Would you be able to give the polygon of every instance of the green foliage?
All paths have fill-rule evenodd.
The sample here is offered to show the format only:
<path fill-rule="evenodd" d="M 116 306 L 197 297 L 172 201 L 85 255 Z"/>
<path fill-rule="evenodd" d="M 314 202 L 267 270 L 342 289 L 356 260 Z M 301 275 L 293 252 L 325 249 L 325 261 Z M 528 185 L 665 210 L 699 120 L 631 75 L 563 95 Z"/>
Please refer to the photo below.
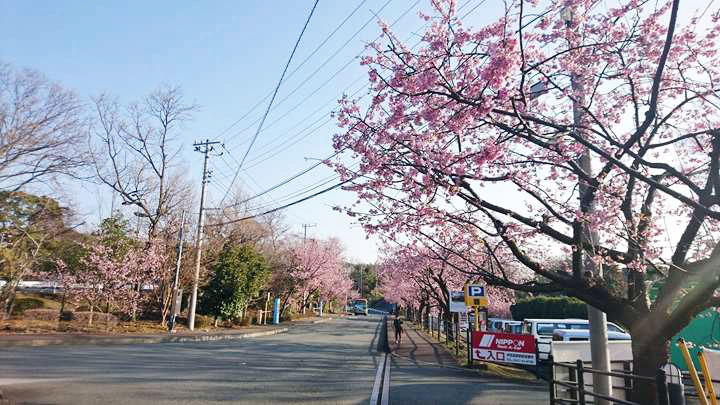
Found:
<path fill-rule="evenodd" d="M 39 196 L 21 192 L 0 191 L 0 278 L 11 280 L 21 277 L 23 272 L 35 265 L 38 259 L 46 255 L 45 249 L 47 241 L 66 231 L 65 222 L 65 209 L 61 207 L 57 201 L 49 197 Z"/>
<path fill-rule="evenodd" d="M 123 257 L 134 247 L 137 242 L 130 235 L 130 226 L 128 220 L 118 213 L 116 213 L 112 216 L 102 220 L 95 234 L 103 245 L 113 250 L 113 255 L 118 258 Z"/>
<path fill-rule="evenodd" d="M 376 265 L 370 264 L 359 263 L 357 264 L 350 264 L 352 269 L 350 275 L 354 285 L 353 289 L 359 292 L 362 291 L 363 298 L 369 298 L 380 299 L 381 297 L 374 293 L 377 286 L 377 272 Z M 362 289 L 361 286 L 361 279 L 362 281 Z"/>
<path fill-rule="evenodd" d="M 237 319 L 253 297 L 257 296 L 260 291 L 268 280 L 270 275 L 270 269 L 264 257 L 255 250 L 250 244 L 225 246 L 212 268 L 212 276 L 208 284 L 203 290 L 200 304 L 200 308 L 203 313 L 224 319 Z"/>
<path fill-rule="evenodd" d="M 510 306 L 513 319 L 517 320 L 521 320 L 529 318 L 547 318 L 551 319 L 558 318 L 574 318 L 587 319 L 587 307 L 585 303 L 573 297 L 561 296 L 539 296 L 520 299 L 514 304 Z"/>
<path fill-rule="evenodd" d="M 35 298 L 16 298 L 13 309 L 13 315 L 18 315 L 23 313 L 24 311 L 34 309 L 44 308 L 44 303 L 42 300 Z"/>

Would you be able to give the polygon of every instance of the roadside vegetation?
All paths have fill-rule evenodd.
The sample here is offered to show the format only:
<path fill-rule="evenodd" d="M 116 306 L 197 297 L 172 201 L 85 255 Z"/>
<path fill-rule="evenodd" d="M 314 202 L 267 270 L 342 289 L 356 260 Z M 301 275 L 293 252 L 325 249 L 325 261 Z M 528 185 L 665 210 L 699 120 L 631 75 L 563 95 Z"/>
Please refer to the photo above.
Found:
<path fill-rule="evenodd" d="M 171 313 L 179 244 L 184 248 L 177 275 L 177 287 L 183 291 L 178 325 L 185 323 L 197 249 L 189 236 L 198 231 L 187 219 L 195 210 L 196 196 L 186 175 L 187 165 L 180 158 L 183 124 L 192 119 L 199 106 L 187 101 L 180 87 L 164 85 L 135 101 L 121 103 L 112 95 L 104 94 L 85 100 L 37 72 L 0 62 L 0 293 L 0 332 L 62 331 L 145 332 L 166 329 Z M 255 324 L 272 309 L 272 298 L 282 297 L 281 319 L 286 320 L 311 315 L 322 301 L 326 311 L 341 310 L 352 294 L 353 282 L 344 265 L 342 244 L 337 240 L 303 239 L 288 232 L 281 216 L 274 215 L 223 224 L 223 218 L 242 216 L 248 209 L 243 191 L 234 189 L 224 209 L 208 211 L 199 281 L 197 328 L 201 329 Z M 110 213 L 96 225 L 88 224 L 72 209 L 74 196 L 67 196 L 71 185 L 78 191 L 93 184 L 99 187 L 112 203 Z M 186 237 L 178 241 L 181 229 Z M 36 281 L 35 287 L 22 284 Z"/>

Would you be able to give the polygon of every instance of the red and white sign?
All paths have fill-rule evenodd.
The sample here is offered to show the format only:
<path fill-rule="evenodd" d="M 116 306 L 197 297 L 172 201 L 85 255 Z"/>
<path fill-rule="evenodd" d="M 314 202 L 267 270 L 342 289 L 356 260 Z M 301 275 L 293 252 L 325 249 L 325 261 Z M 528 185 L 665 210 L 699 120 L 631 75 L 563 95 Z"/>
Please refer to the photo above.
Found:
<path fill-rule="evenodd" d="M 534 336 L 527 334 L 518 334 L 487 332 L 472 332 L 472 351 L 474 360 L 479 360 L 518 364 L 529 365 L 536 365 L 537 359 L 536 344 Z"/>

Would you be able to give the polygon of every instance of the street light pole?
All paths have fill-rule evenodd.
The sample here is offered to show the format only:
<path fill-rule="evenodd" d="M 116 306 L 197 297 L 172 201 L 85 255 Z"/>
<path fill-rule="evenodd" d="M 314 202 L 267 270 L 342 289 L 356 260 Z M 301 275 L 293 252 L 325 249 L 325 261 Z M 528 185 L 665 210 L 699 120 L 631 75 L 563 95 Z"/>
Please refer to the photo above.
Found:
<path fill-rule="evenodd" d="M 594 369 L 607 373 L 611 371 L 607 331 L 607 317 L 604 312 L 590 305 L 587 305 L 588 318 L 590 329 L 591 362 Z M 583 117 L 582 107 L 585 99 L 585 90 L 582 81 L 575 73 L 571 73 L 571 85 L 573 97 L 573 122 L 574 130 L 579 136 L 583 135 L 580 129 L 582 125 Z M 599 266 L 578 246 L 574 255 L 574 267 L 579 270 L 575 276 L 579 278 L 584 278 L 583 269 L 601 279 L 603 278 L 603 267 Z M 612 392 L 612 380 L 610 376 L 597 373 L 593 373 L 593 391 L 601 395 L 610 396 Z M 583 201 L 583 197 L 591 190 L 591 186 L 579 176 L 578 185 L 581 212 L 585 214 L 591 214 L 595 212 L 594 200 L 587 203 Z M 580 234 L 580 244 L 588 243 L 592 246 L 596 246 L 599 242 L 599 234 L 591 229 L 584 220 L 575 231 Z M 577 162 L 582 171 L 589 176 L 592 174 L 592 159 L 588 148 L 583 146 L 583 152 Z M 575 12 L 570 6 L 562 10 L 561 17 L 565 22 L 569 30 L 575 22 Z M 599 405 L 609 405 L 609 401 L 597 397 L 595 402 Z M 570 46 L 574 46 L 569 38 Z"/>

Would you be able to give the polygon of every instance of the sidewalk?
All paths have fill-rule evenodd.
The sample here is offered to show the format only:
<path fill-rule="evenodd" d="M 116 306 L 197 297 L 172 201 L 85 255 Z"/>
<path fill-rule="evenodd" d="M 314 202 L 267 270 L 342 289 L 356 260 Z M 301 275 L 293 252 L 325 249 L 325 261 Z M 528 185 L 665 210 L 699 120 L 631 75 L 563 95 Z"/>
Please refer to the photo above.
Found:
<path fill-rule="evenodd" d="M 441 345 L 432 341 L 425 335 L 420 333 L 411 326 L 409 322 L 405 322 L 403 326 L 403 336 L 400 345 L 396 345 L 394 341 L 395 332 L 392 324 L 392 320 L 388 320 L 388 345 L 393 356 L 403 358 L 412 362 L 418 366 L 427 365 L 460 367 L 455 358 Z"/>
<path fill-rule="evenodd" d="M 138 344 L 173 343 L 242 339 L 273 335 L 288 332 L 288 328 L 296 326 L 315 324 L 330 321 L 333 317 L 316 317 L 295 321 L 285 322 L 278 325 L 257 326 L 238 329 L 232 329 L 208 332 L 202 331 L 184 331 L 171 334 L 88 334 L 57 333 L 43 334 L 22 334 L 0 335 L 0 347 L 37 346 L 64 345 L 115 345 Z"/>
<path fill-rule="evenodd" d="M 391 352 L 391 369 L 389 379 L 389 404 L 445 404 L 450 403 L 474 405 L 523 405 L 547 402 L 548 389 L 546 384 L 540 383 L 516 381 L 484 376 L 461 366 L 447 349 L 438 343 L 432 341 L 422 332 L 416 330 L 406 321 L 404 325 L 404 335 L 400 344 L 395 346 L 392 322 L 388 320 L 388 341 Z"/>

